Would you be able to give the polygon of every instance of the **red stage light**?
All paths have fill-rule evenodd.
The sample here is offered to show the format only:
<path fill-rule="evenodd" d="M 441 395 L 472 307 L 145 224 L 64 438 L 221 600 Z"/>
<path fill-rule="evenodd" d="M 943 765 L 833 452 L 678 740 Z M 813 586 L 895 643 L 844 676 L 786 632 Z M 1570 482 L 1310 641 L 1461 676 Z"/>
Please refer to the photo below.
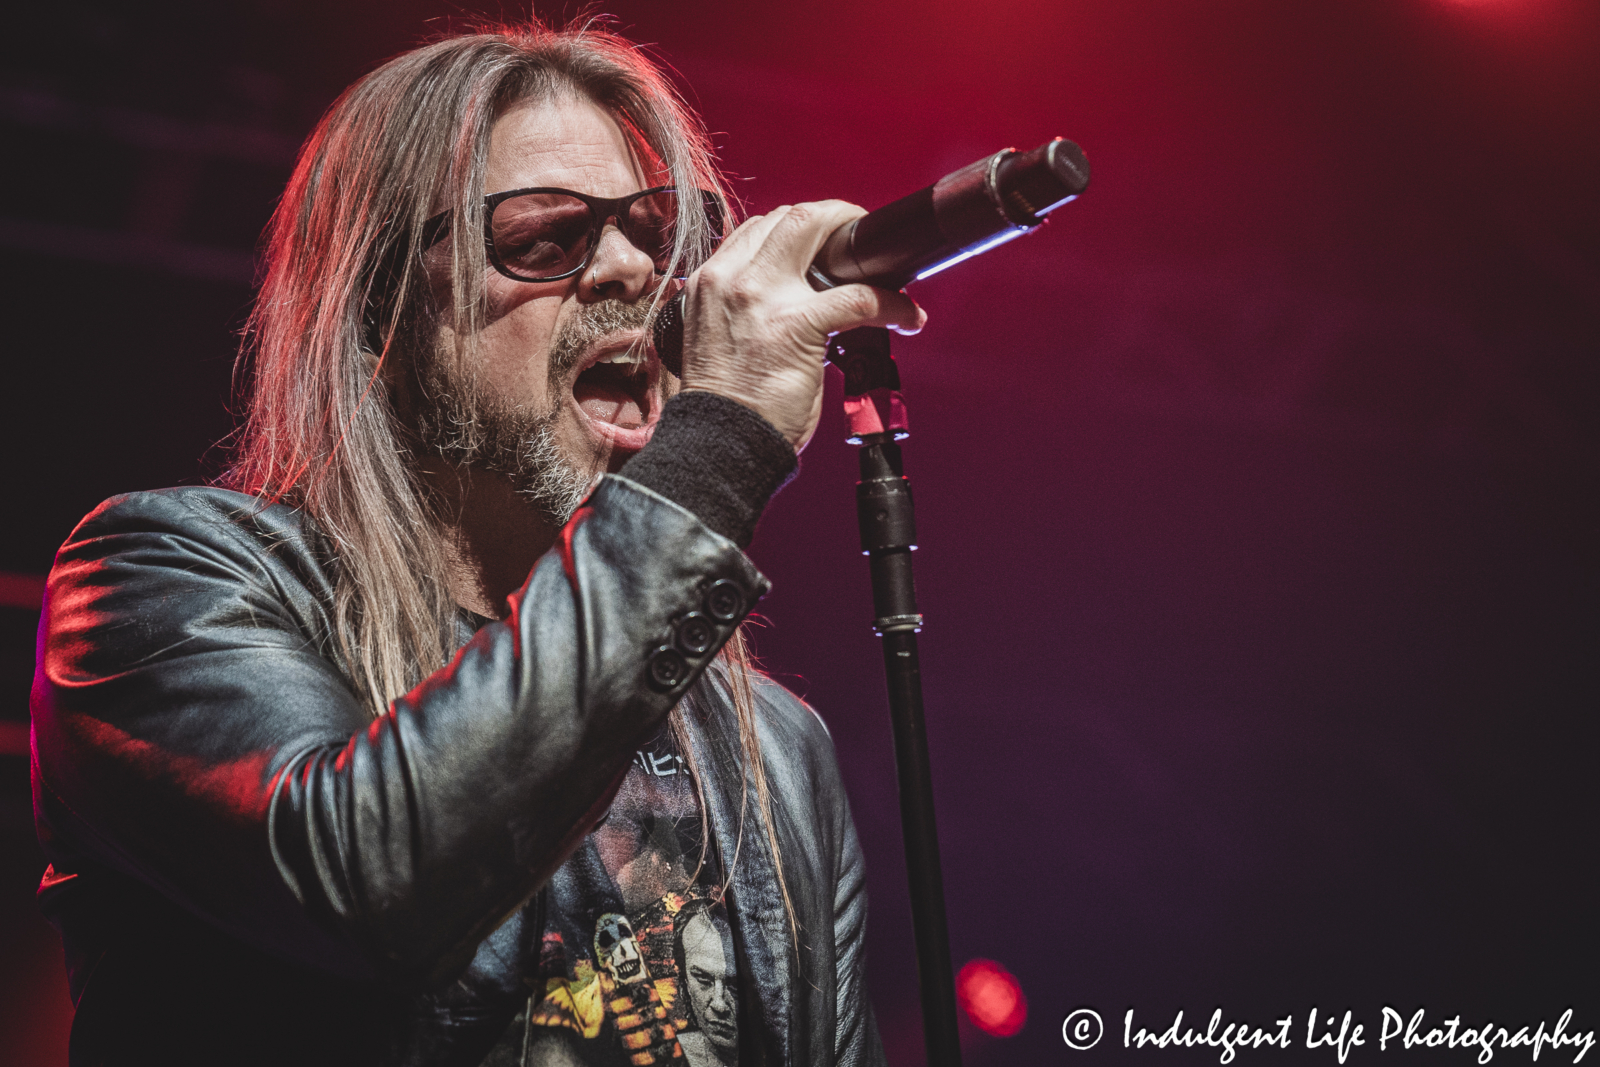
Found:
<path fill-rule="evenodd" d="M 1027 1004 L 1019 983 L 1004 967 L 994 961 L 980 958 L 969 961 L 960 971 L 957 980 L 957 994 L 960 1005 L 977 1027 L 989 1034 L 1002 1037 L 1013 1036 L 1021 1030 L 1026 1020 Z"/>

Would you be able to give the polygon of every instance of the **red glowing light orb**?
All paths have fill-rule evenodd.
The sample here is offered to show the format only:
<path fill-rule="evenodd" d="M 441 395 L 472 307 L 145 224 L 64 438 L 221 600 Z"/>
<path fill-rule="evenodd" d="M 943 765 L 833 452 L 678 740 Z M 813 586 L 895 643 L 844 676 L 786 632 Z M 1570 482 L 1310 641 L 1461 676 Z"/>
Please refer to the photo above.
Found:
<path fill-rule="evenodd" d="M 1027 1014 L 1026 1000 L 1017 979 L 995 961 L 980 958 L 971 960 L 961 968 L 957 978 L 957 996 L 961 1007 L 977 1027 L 987 1033 L 1001 1037 L 1013 1036 L 1023 1028 Z"/>

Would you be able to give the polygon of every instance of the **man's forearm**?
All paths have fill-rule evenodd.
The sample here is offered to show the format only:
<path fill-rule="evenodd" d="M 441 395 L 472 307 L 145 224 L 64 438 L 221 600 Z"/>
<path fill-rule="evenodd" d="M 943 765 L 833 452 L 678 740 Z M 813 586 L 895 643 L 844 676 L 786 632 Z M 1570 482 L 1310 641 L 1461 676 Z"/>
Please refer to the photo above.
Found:
<path fill-rule="evenodd" d="M 163 493 L 134 498 L 87 522 L 63 550 L 52 582 L 44 673 L 35 708 L 42 818 L 61 846 L 133 875 L 244 942 L 318 966 L 424 983 L 466 961 L 479 940 L 540 884 L 595 822 L 641 736 L 655 729 L 766 586 L 749 561 L 684 510 L 627 479 L 609 479 L 528 579 L 508 620 L 485 625 L 454 661 L 373 721 L 324 655 L 330 641 L 320 591 L 304 584 L 317 565 L 303 542 L 293 548 L 257 519 L 196 510 Z M 682 648 L 673 624 L 692 610 L 714 618 L 712 638 L 699 653 Z M 722 594 L 713 613 L 707 599 L 719 580 Z"/>
<path fill-rule="evenodd" d="M 651 442 L 618 473 L 664 496 L 697 515 L 708 526 L 743 548 L 749 544 L 760 516 L 771 497 L 797 470 L 797 455 L 781 433 L 751 408 L 713 393 L 692 390 L 675 396 L 665 407 Z"/>

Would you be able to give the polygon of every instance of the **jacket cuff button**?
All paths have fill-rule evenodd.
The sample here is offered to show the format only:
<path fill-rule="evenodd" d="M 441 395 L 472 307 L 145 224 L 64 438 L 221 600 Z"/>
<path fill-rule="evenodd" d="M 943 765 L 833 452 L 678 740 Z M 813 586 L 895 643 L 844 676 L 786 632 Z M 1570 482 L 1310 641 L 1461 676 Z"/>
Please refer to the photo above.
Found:
<path fill-rule="evenodd" d="M 711 621 L 702 612 L 689 612 L 676 623 L 674 642 L 678 650 L 687 656 L 700 656 L 709 651 L 715 639 L 715 629 Z"/>
<path fill-rule="evenodd" d="M 743 613 L 745 597 L 743 592 L 736 583 L 728 579 L 721 579 L 714 582 L 708 589 L 704 600 L 706 612 L 714 619 L 720 622 L 727 623 L 737 620 Z"/>
<path fill-rule="evenodd" d="M 648 662 L 649 681 L 653 689 L 663 692 L 669 691 L 677 686 L 687 677 L 689 670 L 687 662 L 678 652 L 667 646 L 662 646 L 653 653 Z"/>

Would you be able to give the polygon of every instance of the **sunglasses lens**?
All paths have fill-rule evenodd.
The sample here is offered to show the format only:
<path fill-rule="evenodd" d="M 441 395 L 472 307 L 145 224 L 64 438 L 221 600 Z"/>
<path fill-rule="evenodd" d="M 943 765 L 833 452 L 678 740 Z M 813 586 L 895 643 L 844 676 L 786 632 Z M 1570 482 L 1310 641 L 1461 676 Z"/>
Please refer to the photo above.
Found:
<path fill-rule="evenodd" d="M 530 280 L 552 278 L 571 271 L 587 257 L 592 228 L 592 217 L 589 207 L 581 200 L 559 193 L 536 193 L 511 198 L 500 202 L 495 209 L 491 226 L 494 253 L 501 265 L 518 276 Z"/>
<path fill-rule="evenodd" d="M 649 194 L 636 200 L 629 206 L 625 235 L 632 244 L 651 258 L 658 272 L 665 272 L 670 263 L 678 216 L 678 196 L 673 190 Z"/>
<path fill-rule="evenodd" d="M 498 202 L 490 226 L 494 256 L 502 268 L 520 279 L 534 281 L 558 278 L 574 271 L 588 258 L 595 225 L 591 208 L 579 198 L 556 191 L 520 195 Z M 670 266 L 679 213 L 677 193 L 671 189 L 639 197 L 628 204 L 626 218 L 618 220 L 626 240 L 650 257 L 658 273 L 665 273 Z M 721 205 L 711 193 L 702 193 L 713 234 L 721 234 Z"/>

